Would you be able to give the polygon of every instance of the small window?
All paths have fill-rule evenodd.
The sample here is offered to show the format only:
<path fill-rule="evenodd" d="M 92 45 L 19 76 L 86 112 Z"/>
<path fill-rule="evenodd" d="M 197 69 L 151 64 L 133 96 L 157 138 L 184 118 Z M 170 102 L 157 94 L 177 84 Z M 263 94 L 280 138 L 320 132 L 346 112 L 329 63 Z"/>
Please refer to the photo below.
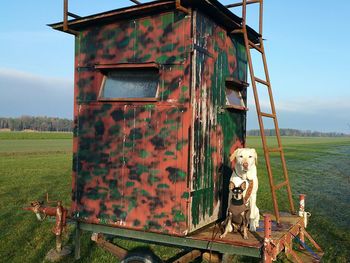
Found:
<path fill-rule="evenodd" d="M 100 95 L 100 99 L 105 100 L 156 100 L 159 81 L 159 73 L 157 69 L 153 68 L 129 68 L 125 69 L 109 69 L 106 74 L 102 83 Z"/>
<path fill-rule="evenodd" d="M 245 104 L 241 93 L 240 91 L 233 88 L 226 88 L 226 105 L 231 106 L 236 106 L 240 107 L 245 108 Z"/>
<path fill-rule="evenodd" d="M 246 88 L 248 85 L 248 83 L 237 80 L 238 79 L 228 78 L 230 79 L 226 79 L 226 85 L 225 89 L 226 97 L 226 108 L 230 108 L 242 110 L 247 110 L 244 99 L 244 97 L 246 93 Z"/>

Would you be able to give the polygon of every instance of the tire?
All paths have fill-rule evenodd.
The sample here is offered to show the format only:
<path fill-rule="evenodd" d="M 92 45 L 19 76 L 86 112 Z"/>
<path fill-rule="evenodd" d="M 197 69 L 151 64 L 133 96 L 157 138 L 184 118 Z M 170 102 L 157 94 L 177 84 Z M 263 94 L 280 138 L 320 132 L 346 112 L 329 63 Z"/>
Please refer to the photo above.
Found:
<path fill-rule="evenodd" d="M 138 254 L 131 254 L 126 256 L 121 262 L 122 263 L 155 263 L 158 261 L 155 261 L 152 255 L 148 254 L 136 253 Z"/>

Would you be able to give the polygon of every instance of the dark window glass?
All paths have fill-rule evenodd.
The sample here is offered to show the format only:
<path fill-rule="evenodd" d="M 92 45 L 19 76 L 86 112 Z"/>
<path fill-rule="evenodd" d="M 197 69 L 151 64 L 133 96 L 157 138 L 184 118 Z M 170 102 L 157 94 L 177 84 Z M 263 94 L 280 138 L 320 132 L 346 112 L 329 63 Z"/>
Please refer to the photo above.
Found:
<path fill-rule="evenodd" d="M 154 69 L 124 69 L 122 70 L 117 70 L 109 71 L 106 76 L 103 84 L 102 88 L 101 99 L 115 99 L 152 98 L 156 98 L 159 79 L 159 75 L 158 70 Z"/>
<path fill-rule="evenodd" d="M 244 101 L 241 93 L 239 90 L 231 88 L 226 88 L 226 105 L 229 105 L 241 107 L 245 107 Z"/>

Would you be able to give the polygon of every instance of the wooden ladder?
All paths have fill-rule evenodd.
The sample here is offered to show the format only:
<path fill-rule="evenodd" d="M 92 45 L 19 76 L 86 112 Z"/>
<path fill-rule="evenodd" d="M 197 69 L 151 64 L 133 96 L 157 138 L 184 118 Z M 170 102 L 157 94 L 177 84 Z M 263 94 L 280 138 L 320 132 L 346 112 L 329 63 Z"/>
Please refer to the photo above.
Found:
<path fill-rule="evenodd" d="M 264 154 L 269 180 L 273 202 L 275 216 L 277 223 L 280 223 L 280 218 L 276 193 L 276 191 L 283 187 L 287 187 L 287 191 L 291 214 L 295 214 L 294 204 L 293 202 L 292 195 L 284 153 L 281 141 L 281 138 L 278 123 L 269 75 L 265 53 L 262 34 L 263 28 L 263 0 L 243 0 L 242 2 L 234 4 L 226 5 L 227 8 L 242 7 L 242 20 L 241 29 L 234 30 L 232 34 L 242 34 L 244 39 L 252 87 L 254 96 L 261 136 Z M 259 4 L 259 39 L 254 43 L 248 38 L 248 34 L 246 22 L 247 12 L 247 5 L 251 4 Z M 270 152 L 279 153 L 281 159 L 284 181 L 275 185 L 270 159 Z M 273 120 L 277 141 L 278 147 L 272 148 L 268 147 L 264 127 L 264 118 L 269 118 Z M 265 79 L 261 79 L 255 76 L 252 59 L 251 49 L 255 49 L 261 55 L 264 71 Z M 257 85 L 258 83 L 262 84 L 262 87 L 267 88 L 270 102 L 271 113 L 262 112 L 260 104 Z"/>

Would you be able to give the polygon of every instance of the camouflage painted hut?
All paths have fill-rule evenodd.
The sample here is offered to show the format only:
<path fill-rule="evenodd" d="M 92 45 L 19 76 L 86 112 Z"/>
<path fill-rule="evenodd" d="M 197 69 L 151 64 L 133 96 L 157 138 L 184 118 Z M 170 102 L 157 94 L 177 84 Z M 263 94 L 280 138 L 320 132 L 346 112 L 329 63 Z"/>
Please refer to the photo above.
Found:
<path fill-rule="evenodd" d="M 167 0 L 153 2 L 70 20 L 68 32 L 76 34 L 75 68 L 74 141 L 72 200 L 72 209 L 75 220 L 83 222 L 180 235 L 184 235 L 217 220 L 226 209 L 227 195 L 223 182 L 230 178 L 229 152 L 245 144 L 246 112 L 247 61 L 243 39 L 229 33 L 239 27 L 241 20 L 218 2 L 214 0 L 181 1 Z M 55 29 L 67 31 L 62 23 L 50 25 Z M 251 29 L 250 38 L 254 42 L 259 36 Z"/>

